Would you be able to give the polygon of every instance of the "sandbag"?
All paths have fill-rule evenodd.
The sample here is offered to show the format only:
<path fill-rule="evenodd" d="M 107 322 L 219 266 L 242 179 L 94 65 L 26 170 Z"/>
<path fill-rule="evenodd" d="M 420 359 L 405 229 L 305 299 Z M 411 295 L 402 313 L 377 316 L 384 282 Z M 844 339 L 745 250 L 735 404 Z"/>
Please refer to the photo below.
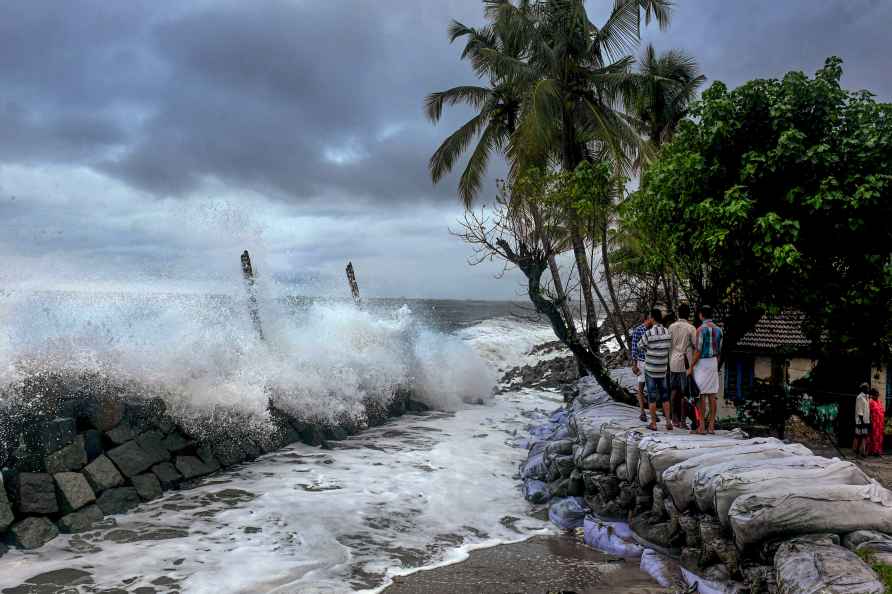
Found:
<path fill-rule="evenodd" d="M 573 447 L 576 443 L 572 440 L 568 439 L 558 440 L 549 442 L 545 449 L 546 456 L 553 457 L 564 455 L 569 455 L 573 453 Z"/>
<path fill-rule="evenodd" d="M 682 576 L 689 587 L 697 586 L 696 592 L 700 594 L 735 594 L 749 591 L 743 585 L 736 582 L 731 581 L 726 571 L 724 571 L 721 565 L 716 565 L 700 572 L 700 575 L 694 573 L 684 567 L 681 567 Z"/>
<path fill-rule="evenodd" d="M 540 480 L 532 479 L 528 479 L 523 482 L 522 492 L 525 499 L 530 502 L 536 504 L 546 503 L 550 498 L 550 492 L 546 483 Z"/>
<path fill-rule="evenodd" d="M 860 545 L 867 543 L 892 543 L 892 536 L 884 533 L 872 530 L 857 530 L 843 536 L 841 544 L 850 550 L 856 551 Z"/>
<path fill-rule="evenodd" d="M 626 459 L 627 473 L 629 474 L 630 480 L 637 477 L 640 454 L 640 443 L 644 436 L 642 432 L 633 430 L 626 433 Z"/>
<path fill-rule="evenodd" d="M 634 541 L 633 533 L 627 524 L 620 522 L 605 522 L 589 515 L 584 518 L 584 534 L 583 539 L 584 543 L 605 553 L 627 558 L 639 558 L 642 554 L 643 548 Z"/>
<path fill-rule="evenodd" d="M 623 463 L 615 469 L 615 473 L 618 478 L 622 481 L 626 482 L 630 481 L 630 477 L 627 465 Z"/>
<path fill-rule="evenodd" d="M 863 558 L 868 557 L 871 561 L 875 561 L 892 566 L 892 536 L 876 531 L 860 530 L 848 534 L 843 537 L 843 545 Z"/>
<path fill-rule="evenodd" d="M 694 477 L 693 488 L 695 500 L 699 509 L 705 513 L 715 514 L 715 489 L 723 472 L 732 473 L 768 467 L 776 467 L 807 468 L 814 469 L 825 468 L 831 464 L 838 461 L 838 457 L 831 459 L 810 455 L 806 456 L 794 456 L 765 460 L 753 459 L 735 460 L 719 465 L 715 465 L 698 470 Z"/>
<path fill-rule="evenodd" d="M 736 498 L 750 494 L 758 494 L 781 489 L 795 492 L 818 485 L 825 487 L 835 485 L 868 485 L 872 481 L 864 472 L 853 463 L 844 461 L 837 461 L 823 468 L 808 468 L 784 466 L 768 466 L 761 468 L 737 472 L 721 473 L 717 476 L 714 493 L 714 511 L 724 527 L 730 526 L 729 511 Z"/>
<path fill-rule="evenodd" d="M 524 463 L 521 469 L 521 478 L 523 479 L 532 478 L 542 480 L 546 478 L 548 473 L 548 467 L 545 461 L 545 456 L 544 451 L 536 454 L 531 454 Z"/>
<path fill-rule="evenodd" d="M 577 463 L 577 467 L 583 470 L 587 470 L 610 471 L 610 458 L 609 454 L 599 454 L 595 453 L 583 459 Z"/>
<path fill-rule="evenodd" d="M 667 556 L 661 554 L 651 549 L 645 549 L 642 554 L 640 564 L 640 569 L 649 575 L 661 586 L 667 588 L 676 588 L 684 584 L 684 579 L 678 562 Z"/>
<path fill-rule="evenodd" d="M 731 438 L 720 438 L 712 437 L 712 439 L 700 440 L 683 439 L 676 441 L 664 441 L 649 445 L 645 448 L 641 448 L 641 460 L 639 464 L 639 480 L 643 480 L 641 467 L 649 468 L 651 474 L 649 482 L 641 482 L 641 486 L 646 486 L 655 481 L 661 481 L 663 472 L 670 467 L 685 460 L 708 453 L 712 450 L 716 453 L 722 450 L 731 453 L 735 448 L 748 445 L 755 445 L 763 443 L 771 443 L 774 438 L 758 438 L 746 440 Z M 646 459 L 650 464 L 643 464 Z"/>
<path fill-rule="evenodd" d="M 615 435 L 612 440 L 612 445 L 610 455 L 610 470 L 615 472 L 618 467 L 626 464 L 626 439 L 625 435 Z"/>
<path fill-rule="evenodd" d="M 587 512 L 584 500 L 580 497 L 567 497 L 552 501 L 549 507 L 549 520 L 561 529 L 573 529 L 583 526 L 585 517 Z"/>
<path fill-rule="evenodd" d="M 885 590 L 874 571 L 855 554 L 844 547 L 795 539 L 781 544 L 774 559 L 779 594 L 883 594 Z"/>
<path fill-rule="evenodd" d="M 745 495 L 737 498 L 730 507 L 729 516 L 736 543 L 741 549 L 770 538 L 818 532 L 841 533 L 864 529 L 892 533 L 892 493 L 875 482 L 862 486 L 816 485 L 800 488 L 795 493 L 785 489 L 765 493 Z"/>
<path fill-rule="evenodd" d="M 672 497 L 677 508 L 682 511 L 686 510 L 694 501 L 694 478 L 701 469 L 715 465 L 725 463 L 730 459 L 736 461 L 755 459 L 764 460 L 775 458 L 794 456 L 805 456 L 813 454 L 810 450 L 798 444 L 786 445 L 779 440 L 774 440 L 765 443 L 736 447 L 730 455 L 726 451 L 704 453 L 674 465 L 665 470 L 662 477 L 662 483 Z"/>

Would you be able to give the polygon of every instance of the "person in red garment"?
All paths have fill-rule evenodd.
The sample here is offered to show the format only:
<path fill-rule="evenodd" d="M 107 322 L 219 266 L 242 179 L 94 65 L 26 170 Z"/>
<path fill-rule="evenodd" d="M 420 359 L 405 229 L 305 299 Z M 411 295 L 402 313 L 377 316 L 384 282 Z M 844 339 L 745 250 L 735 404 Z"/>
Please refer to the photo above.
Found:
<path fill-rule="evenodd" d="M 870 433 L 868 439 L 868 454 L 878 456 L 882 455 L 885 424 L 885 416 L 884 409 L 879 400 L 879 393 L 876 388 L 872 388 L 869 392 L 870 400 L 869 404 L 870 416 Z"/>

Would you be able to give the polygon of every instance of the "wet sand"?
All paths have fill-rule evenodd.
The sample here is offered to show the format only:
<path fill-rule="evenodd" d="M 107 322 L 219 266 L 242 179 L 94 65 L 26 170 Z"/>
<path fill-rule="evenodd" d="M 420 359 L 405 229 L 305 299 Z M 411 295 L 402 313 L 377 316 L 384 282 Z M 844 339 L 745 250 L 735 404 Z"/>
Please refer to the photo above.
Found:
<path fill-rule="evenodd" d="M 385 594 L 543 594 L 559 592 L 581 594 L 654 594 L 668 592 L 641 570 L 635 560 L 628 561 L 599 552 L 577 542 L 570 536 L 533 537 L 524 542 L 473 551 L 467 561 L 435 569 L 422 571 L 395 579 L 394 584 L 385 590 Z"/>

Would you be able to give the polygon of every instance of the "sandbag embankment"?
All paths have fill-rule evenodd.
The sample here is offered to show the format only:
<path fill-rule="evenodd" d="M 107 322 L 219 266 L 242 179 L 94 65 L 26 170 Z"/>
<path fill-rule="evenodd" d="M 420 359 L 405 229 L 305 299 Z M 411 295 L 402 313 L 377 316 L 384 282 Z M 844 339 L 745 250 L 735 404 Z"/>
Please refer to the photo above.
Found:
<path fill-rule="evenodd" d="M 892 548 L 892 493 L 870 479 L 853 463 L 814 455 L 808 448 L 769 437 L 751 439 L 740 430 L 720 431 L 713 435 L 692 435 L 686 432 L 647 429 L 636 407 L 615 402 L 589 377 L 576 384 L 567 405 L 551 413 L 546 422 L 531 429 L 528 458 L 522 469 L 525 495 L 531 501 L 550 504 L 560 525 L 575 526 L 587 511 L 582 531 L 585 542 L 615 554 L 638 556 L 646 549 L 678 560 L 686 577 L 715 585 L 721 592 L 742 589 L 799 593 L 790 584 L 792 558 L 784 543 L 820 532 L 836 547 L 850 534 L 871 535 L 848 539 L 879 555 Z M 824 557 L 852 565 L 852 575 L 868 576 L 864 584 L 877 577 L 860 559 L 831 550 Z M 619 372 L 617 379 L 632 389 L 635 379 Z M 782 587 L 777 586 L 780 566 L 787 573 Z M 825 592 L 853 592 L 830 584 Z M 785 551 L 780 562 L 774 562 L 779 549 Z M 815 583 L 823 583 L 820 571 Z"/>

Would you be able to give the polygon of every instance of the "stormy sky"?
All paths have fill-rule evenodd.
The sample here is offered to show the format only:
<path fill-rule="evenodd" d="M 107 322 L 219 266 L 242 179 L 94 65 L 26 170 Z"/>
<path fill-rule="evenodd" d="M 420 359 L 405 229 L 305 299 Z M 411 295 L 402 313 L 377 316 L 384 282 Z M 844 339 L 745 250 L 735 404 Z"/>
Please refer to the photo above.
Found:
<path fill-rule="evenodd" d="M 471 113 L 452 109 L 438 127 L 427 122 L 421 108 L 426 93 L 475 80 L 467 65 L 459 60 L 460 46 L 448 44 L 446 29 L 451 17 L 473 25 L 483 20 L 480 0 L 265 0 L 261 1 L 75 0 L 3 0 L 0 4 L 0 251 L 0 286 L 170 289 L 210 285 L 238 274 L 238 253 L 248 247 L 261 274 L 298 293 L 344 294 L 343 265 L 352 258 L 366 295 L 469 298 L 517 298 L 521 288 L 515 275 L 498 280 L 499 265 L 467 266 L 470 249 L 448 232 L 459 216 L 454 175 L 434 187 L 428 175 L 427 160 L 440 141 Z M 884 101 L 892 97 L 888 34 L 892 4 L 883 0 L 678 0 L 669 31 L 647 30 L 645 38 L 660 49 L 680 48 L 696 57 L 706 77 L 734 86 L 754 77 L 776 77 L 793 68 L 812 73 L 833 53 L 844 58 L 845 86 L 872 90 Z M 491 197 L 502 168 L 495 162 L 481 200 Z M 611 0 L 589 0 L 590 12 L 600 21 Z"/>

